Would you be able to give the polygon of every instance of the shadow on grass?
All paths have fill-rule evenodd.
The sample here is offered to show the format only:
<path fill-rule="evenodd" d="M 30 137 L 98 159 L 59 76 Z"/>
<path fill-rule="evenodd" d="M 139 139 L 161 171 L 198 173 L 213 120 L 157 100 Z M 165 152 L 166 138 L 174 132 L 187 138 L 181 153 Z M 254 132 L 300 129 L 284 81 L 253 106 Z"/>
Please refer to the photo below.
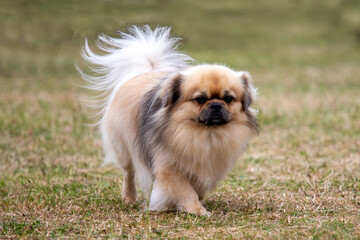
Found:
<path fill-rule="evenodd" d="M 278 211 L 278 207 L 271 197 L 265 197 L 261 196 L 257 197 L 243 196 L 221 196 L 216 199 L 216 197 L 211 197 L 207 200 L 205 202 L 204 206 L 210 211 L 214 214 L 220 214 L 237 213 L 243 215 L 250 215 L 256 213 L 269 213 Z"/>

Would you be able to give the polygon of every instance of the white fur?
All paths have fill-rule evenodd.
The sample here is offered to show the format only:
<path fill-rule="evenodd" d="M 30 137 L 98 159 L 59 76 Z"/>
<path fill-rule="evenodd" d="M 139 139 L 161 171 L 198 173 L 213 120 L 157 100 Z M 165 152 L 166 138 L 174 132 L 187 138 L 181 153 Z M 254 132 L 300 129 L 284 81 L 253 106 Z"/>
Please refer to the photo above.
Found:
<path fill-rule="evenodd" d="M 171 198 L 167 192 L 165 192 L 163 188 L 156 183 L 156 181 L 155 181 L 153 189 L 152 188 L 149 204 L 149 210 L 154 211 L 163 211 L 168 209 L 173 203 L 172 199 Z"/>
<path fill-rule="evenodd" d="M 152 31 L 148 25 L 141 27 L 133 26 L 129 28 L 129 33 L 118 32 L 122 38 L 114 38 L 104 35 L 99 37 L 97 43 L 97 47 L 107 53 L 106 55 L 97 55 L 90 49 L 87 40 L 85 40 L 85 45 L 82 52 L 82 56 L 86 61 L 89 67 L 95 74 L 95 76 L 91 76 L 78 69 L 86 83 L 85 87 L 101 93 L 88 102 L 98 110 L 98 114 L 101 118 L 98 124 L 102 122 L 103 118 L 107 111 L 108 107 L 119 88 L 123 83 L 143 73 L 152 71 L 167 72 L 171 72 L 180 70 L 187 66 L 187 62 L 192 61 L 190 57 L 177 51 L 179 38 L 170 37 L 170 27 L 159 27 Z"/>

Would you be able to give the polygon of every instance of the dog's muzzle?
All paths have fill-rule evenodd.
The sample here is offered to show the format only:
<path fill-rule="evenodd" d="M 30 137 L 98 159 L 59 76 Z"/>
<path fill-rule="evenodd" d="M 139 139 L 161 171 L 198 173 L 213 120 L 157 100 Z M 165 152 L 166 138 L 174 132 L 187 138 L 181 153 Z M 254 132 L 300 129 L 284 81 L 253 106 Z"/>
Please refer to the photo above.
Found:
<path fill-rule="evenodd" d="M 213 102 L 215 103 L 212 103 L 202 111 L 199 117 L 199 122 L 200 122 L 206 125 L 223 125 L 229 123 L 229 113 L 225 108 L 223 104 L 218 102 Z"/>

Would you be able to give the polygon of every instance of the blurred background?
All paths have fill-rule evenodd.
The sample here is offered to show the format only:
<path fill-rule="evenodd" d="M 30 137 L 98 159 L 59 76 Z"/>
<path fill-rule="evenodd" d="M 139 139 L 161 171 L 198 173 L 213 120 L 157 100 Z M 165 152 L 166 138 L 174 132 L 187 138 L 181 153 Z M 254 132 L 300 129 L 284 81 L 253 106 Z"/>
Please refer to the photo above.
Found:
<path fill-rule="evenodd" d="M 120 189 L 121 176 L 118 170 L 109 169 L 99 170 L 102 157 L 101 142 L 95 128 L 85 125 L 92 122 L 91 111 L 82 104 L 81 97 L 89 93 L 76 85 L 82 83 L 74 64 L 84 67 L 80 52 L 86 37 L 94 50 L 97 35 L 104 34 L 116 37 L 118 30 L 125 31 L 128 25 L 171 26 L 173 33 L 183 39 L 181 50 L 193 57 L 199 63 L 221 63 L 238 70 L 249 70 L 260 93 L 255 108 L 259 109 L 261 132 L 251 143 L 250 148 L 239 165 L 229 176 L 222 187 L 225 198 L 230 198 L 231 192 L 239 189 L 259 194 L 258 200 L 260 205 L 267 201 L 260 198 L 262 191 L 273 191 L 278 205 L 285 204 L 290 210 L 292 205 L 284 203 L 287 193 L 300 194 L 301 191 L 324 192 L 329 195 L 321 195 L 333 211 L 338 206 L 343 206 L 340 216 L 350 224 L 339 230 L 337 226 L 329 225 L 341 239 L 347 231 L 355 233 L 359 222 L 353 210 L 359 208 L 360 146 L 360 0 L 256 0 L 228 1 L 205 0 L 192 1 L 188 0 L 80 0 L 76 1 L 64 0 L 1 0 L 0 5 L 0 196 L 3 200 L 0 220 L 9 224 L 0 226 L 1 232 L 21 236 L 33 236 L 36 232 L 17 231 L 16 224 L 21 223 L 23 227 L 38 221 L 37 229 L 45 229 L 44 220 L 32 211 L 41 212 L 44 206 L 50 206 L 60 199 L 83 206 L 82 200 L 75 200 L 80 196 L 86 196 L 91 204 L 94 196 L 117 200 Z M 57 221 L 66 226 L 59 217 L 45 228 L 57 235 Z M 30 215 L 25 219 L 13 214 L 18 211 L 17 202 L 23 202 L 22 211 Z M 303 208 L 312 209 L 315 219 L 324 213 L 307 205 Z M 311 204 L 311 200 L 299 195 L 300 202 Z M 264 237 L 269 229 L 256 229 Z M 316 228 L 303 234 L 315 234 Z M 216 200 L 216 192 L 208 198 Z M 47 215 L 55 218 L 50 209 Z M 275 221 L 278 227 L 285 223 Z M 325 215 L 330 218 L 337 219 L 334 215 Z M 271 219 L 265 214 L 264 221 Z M 80 179 L 88 179 L 79 184 Z"/>

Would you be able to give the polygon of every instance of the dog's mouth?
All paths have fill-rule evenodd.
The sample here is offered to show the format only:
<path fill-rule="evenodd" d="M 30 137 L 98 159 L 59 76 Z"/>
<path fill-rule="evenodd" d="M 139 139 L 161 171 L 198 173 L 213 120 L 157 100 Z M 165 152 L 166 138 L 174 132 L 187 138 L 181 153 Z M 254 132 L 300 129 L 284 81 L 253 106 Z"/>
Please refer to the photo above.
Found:
<path fill-rule="evenodd" d="M 205 120 L 198 119 L 200 120 L 198 121 L 206 125 L 223 125 L 229 123 L 229 121 L 220 116 L 216 115 L 214 116 L 212 116 L 212 117 Z"/>

